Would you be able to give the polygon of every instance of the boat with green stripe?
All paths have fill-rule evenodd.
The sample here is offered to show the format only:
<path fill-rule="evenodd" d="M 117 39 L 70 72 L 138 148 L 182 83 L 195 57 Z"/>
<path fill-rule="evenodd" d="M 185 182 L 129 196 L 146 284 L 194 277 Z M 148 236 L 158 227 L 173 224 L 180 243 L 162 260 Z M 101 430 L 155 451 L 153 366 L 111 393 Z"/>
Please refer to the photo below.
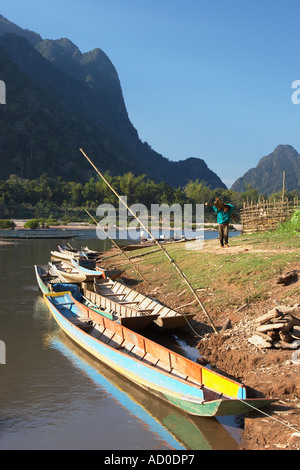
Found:
<path fill-rule="evenodd" d="M 247 399 L 246 394 L 246 387 L 240 383 L 215 372 L 189 359 L 184 357 L 133 331 L 96 313 L 73 298 L 70 292 L 44 294 L 45 301 L 54 318 L 62 329 L 69 337 L 86 351 L 134 383 L 189 414 L 208 417 L 246 413 L 270 404 L 277 399 Z"/>

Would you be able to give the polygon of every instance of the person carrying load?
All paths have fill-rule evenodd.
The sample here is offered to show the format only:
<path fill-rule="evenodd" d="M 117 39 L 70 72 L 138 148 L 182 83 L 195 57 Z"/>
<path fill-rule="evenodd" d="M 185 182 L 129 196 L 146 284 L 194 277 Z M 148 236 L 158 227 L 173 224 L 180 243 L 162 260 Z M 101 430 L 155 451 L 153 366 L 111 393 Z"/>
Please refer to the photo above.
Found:
<path fill-rule="evenodd" d="M 216 199 L 213 206 L 214 211 L 217 215 L 217 219 L 220 245 L 223 249 L 225 247 L 229 247 L 228 242 L 229 228 L 229 224 L 234 207 L 232 204 L 225 204 L 217 198 Z"/>

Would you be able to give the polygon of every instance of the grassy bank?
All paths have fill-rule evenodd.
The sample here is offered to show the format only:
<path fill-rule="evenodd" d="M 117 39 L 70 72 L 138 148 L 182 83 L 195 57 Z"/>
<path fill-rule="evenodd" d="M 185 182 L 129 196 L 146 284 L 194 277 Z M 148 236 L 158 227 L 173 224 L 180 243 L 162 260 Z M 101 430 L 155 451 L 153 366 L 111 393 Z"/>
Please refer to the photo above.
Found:
<path fill-rule="evenodd" d="M 298 284 L 289 286 L 288 292 L 280 288 L 276 282 L 279 275 L 288 270 L 300 265 L 299 235 L 282 232 L 267 232 L 269 233 L 231 237 L 229 248 L 221 249 L 218 240 L 206 240 L 202 249 L 198 251 L 187 250 L 185 244 L 167 245 L 167 250 L 185 274 L 206 305 L 215 313 L 236 309 L 246 303 L 268 300 L 275 295 L 278 302 L 284 301 L 288 295 L 298 303 L 300 291 Z M 162 252 L 158 250 L 154 253 L 141 257 L 132 258 L 150 283 L 152 289 L 159 285 L 162 297 L 173 294 L 175 303 L 180 304 L 193 300 L 193 296 L 182 279 Z M 130 253 L 130 257 L 135 256 L 154 250 L 146 248 Z M 131 276 L 137 275 L 124 260 Z M 118 263 L 120 259 L 114 259 L 114 263 Z"/>

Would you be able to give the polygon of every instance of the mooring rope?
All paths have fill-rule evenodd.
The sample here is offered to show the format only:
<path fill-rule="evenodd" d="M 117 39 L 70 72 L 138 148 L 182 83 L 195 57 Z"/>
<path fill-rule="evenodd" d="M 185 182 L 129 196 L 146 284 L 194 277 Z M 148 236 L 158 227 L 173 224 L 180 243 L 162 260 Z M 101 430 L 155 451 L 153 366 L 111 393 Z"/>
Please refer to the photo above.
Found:
<path fill-rule="evenodd" d="M 264 411 L 260 409 L 259 409 L 247 402 L 242 399 L 240 399 L 241 402 L 247 405 L 254 410 L 259 412 L 264 415 L 276 422 L 283 425 L 300 434 L 300 430 L 296 428 L 291 424 L 289 423 L 287 424 L 280 420 L 275 418 Z"/>

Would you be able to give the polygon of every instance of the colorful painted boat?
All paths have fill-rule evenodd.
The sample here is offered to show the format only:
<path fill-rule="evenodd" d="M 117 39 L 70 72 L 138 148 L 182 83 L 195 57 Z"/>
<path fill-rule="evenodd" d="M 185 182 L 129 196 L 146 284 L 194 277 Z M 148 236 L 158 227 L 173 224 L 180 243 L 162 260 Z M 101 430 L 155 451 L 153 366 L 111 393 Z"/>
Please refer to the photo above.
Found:
<path fill-rule="evenodd" d="M 40 291 L 44 294 L 48 294 L 54 292 L 60 292 L 63 290 L 72 290 L 72 295 L 76 295 L 76 299 L 99 314 L 123 325 L 130 329 L 138 330 L 149 326 L 157 317 L 157 315 L 148 315 L 142 311 L 138 311 L 128 305 L 117 304 L 108 298 L 98 298 L 102 296 L 97 295 L 97 303 L 93 302 L 92 297 L 88 298 L 82 293 L 81 284 L 65 283 L 58 277 L 55 274 L 50 265 L 44 266 L 39 266 L 35 265 L 35 274 Z"/>
<path fill-rule="evenodd" d="M 84 258 L 92 260 L 99 260 L 101 256 L 104 253 L 97 251 L 91 250 L 87 247 L 83 247 L 79 250 L 77 250 L 71 247 L 63 247 L 60 245 L 58 245 L 58 251 L 63 254 L 67 257 L 65 258 L 70 260 L 74 258 L 74 256 L 77 258 Z"/>
<path fill-rule="evenodd" d="M 69 292 L 63 292 L 44 295 L 45 301 L 54 318 L 65 333 L 75 342 L 92 355 L 109 366 L 128 379 L 171 404 L 192 415 L 209 416 L 241 414 L 267 405 L 277 400 L 271 399 L 246 399 L 246 388 L 241 384 L 204 367 L 116 323 L 97 314 L 74 299 Z"/>
<path fill-rule="evenodd" d="M 83 260 L 80 261 L 73 258 L 72 257 L 71 262 L 72 266 L 82 275 L 86 275 L 86 279 L 87 283 L 90 279 L 95 280 L 93 279 L 97 278 L 101 277 L 105 279 L 109 278 L 110 279 L 114 279 L 120 277 L 121 275 L 124 271 L 122 270 L 117 270 L 115 269 L 111 270 L 107 270 L 104 268 L 100 267 L 95 264 L 95 269 L 90 269 L 83 266 L 82 267 Z M 101 276 L 99 276 L 99 273 L 101 273 Z"/>
<path fill-rule="evenodd" d="M 101 276 L 101 277 L 105 278 L 108 277 L 108 273 L 112 273 L 112 271 L 109 271 L 103 268 L 96 266 L 95 265 L 95 269 L 89 269 L 81 265 L 78 260 L 73 259 L 72 257 L 71 262 L 72 266 L 81 274 L 83 274 L 87 276 L 87 280 L 97 278 Z M 121 274 L 123 272 L 119 270 L 118 272 L 120 276 Z M 100 272 L 100 276 L 99 275 Z"/>
<path fill-rule="evenodd" d="M 51 250 L 53 251 L 50 251 L 51 256 L 55 259 L 57 259 L 65 261 L 70 261 L 71 257 L 80 258 L 84 259 L 84 257 L 76 254 L 75 252 L 73 255 L 69 255 L 68 253 L 62 252 L 55 250 Z"/>
<path fill-rule="evenodd" d="M 81 271 L 70 264 L 63 261 L 59 263 L 50 263 L 51 268 L 54 274 L 62 280 L 62 282 L 76 282 L 78 283 L 86 281 L 93 281 L 97 277 L 104 277 L 104 270 L 94 271 L 89 270 L 84 268 L 86 271 Z"/>
<path fill-rule="evenodd" d="M 102 363 L 100 368 L 97 360 L 77 346 L 67 335 L 49 335 L 45 339 L 50 347 L 59 351 L 64 357 L 70 361 L 70 365 L 80 372 L 113 398 L 114 402 L 127 410 L 131 417 L 140 422 L 145 427 L 160 437 L 161 441 L 168 444 L 172 450 L 239 450 L 238 442 L 231 434 L 229 429 L 221 424 L 218 419 L 193 416 L 185 413 L 164 401 L 160 400 L 128 380 Z M 228 417 L 219 418 L 221 422 L 224 420 L 228 421 Z"/>
<path fill-rule="evenodd" d="M 134 290 L 115 280 L 109 279 L 100 279 L 95 283 L 83 283 L 84 294 L 87 298 L 96 299 L 95 292 L 103 297 L 107 297 L 118 303 L 125 303 L 136 309 L 152 315 L 157 315 L 155 322 L 155 324 L 164 330 L 182 328 L 188 325 L 188 323 L 195 315 L 195 313 L 180 313 L 171 308 L 168 307 L 149 297 Z"/>

